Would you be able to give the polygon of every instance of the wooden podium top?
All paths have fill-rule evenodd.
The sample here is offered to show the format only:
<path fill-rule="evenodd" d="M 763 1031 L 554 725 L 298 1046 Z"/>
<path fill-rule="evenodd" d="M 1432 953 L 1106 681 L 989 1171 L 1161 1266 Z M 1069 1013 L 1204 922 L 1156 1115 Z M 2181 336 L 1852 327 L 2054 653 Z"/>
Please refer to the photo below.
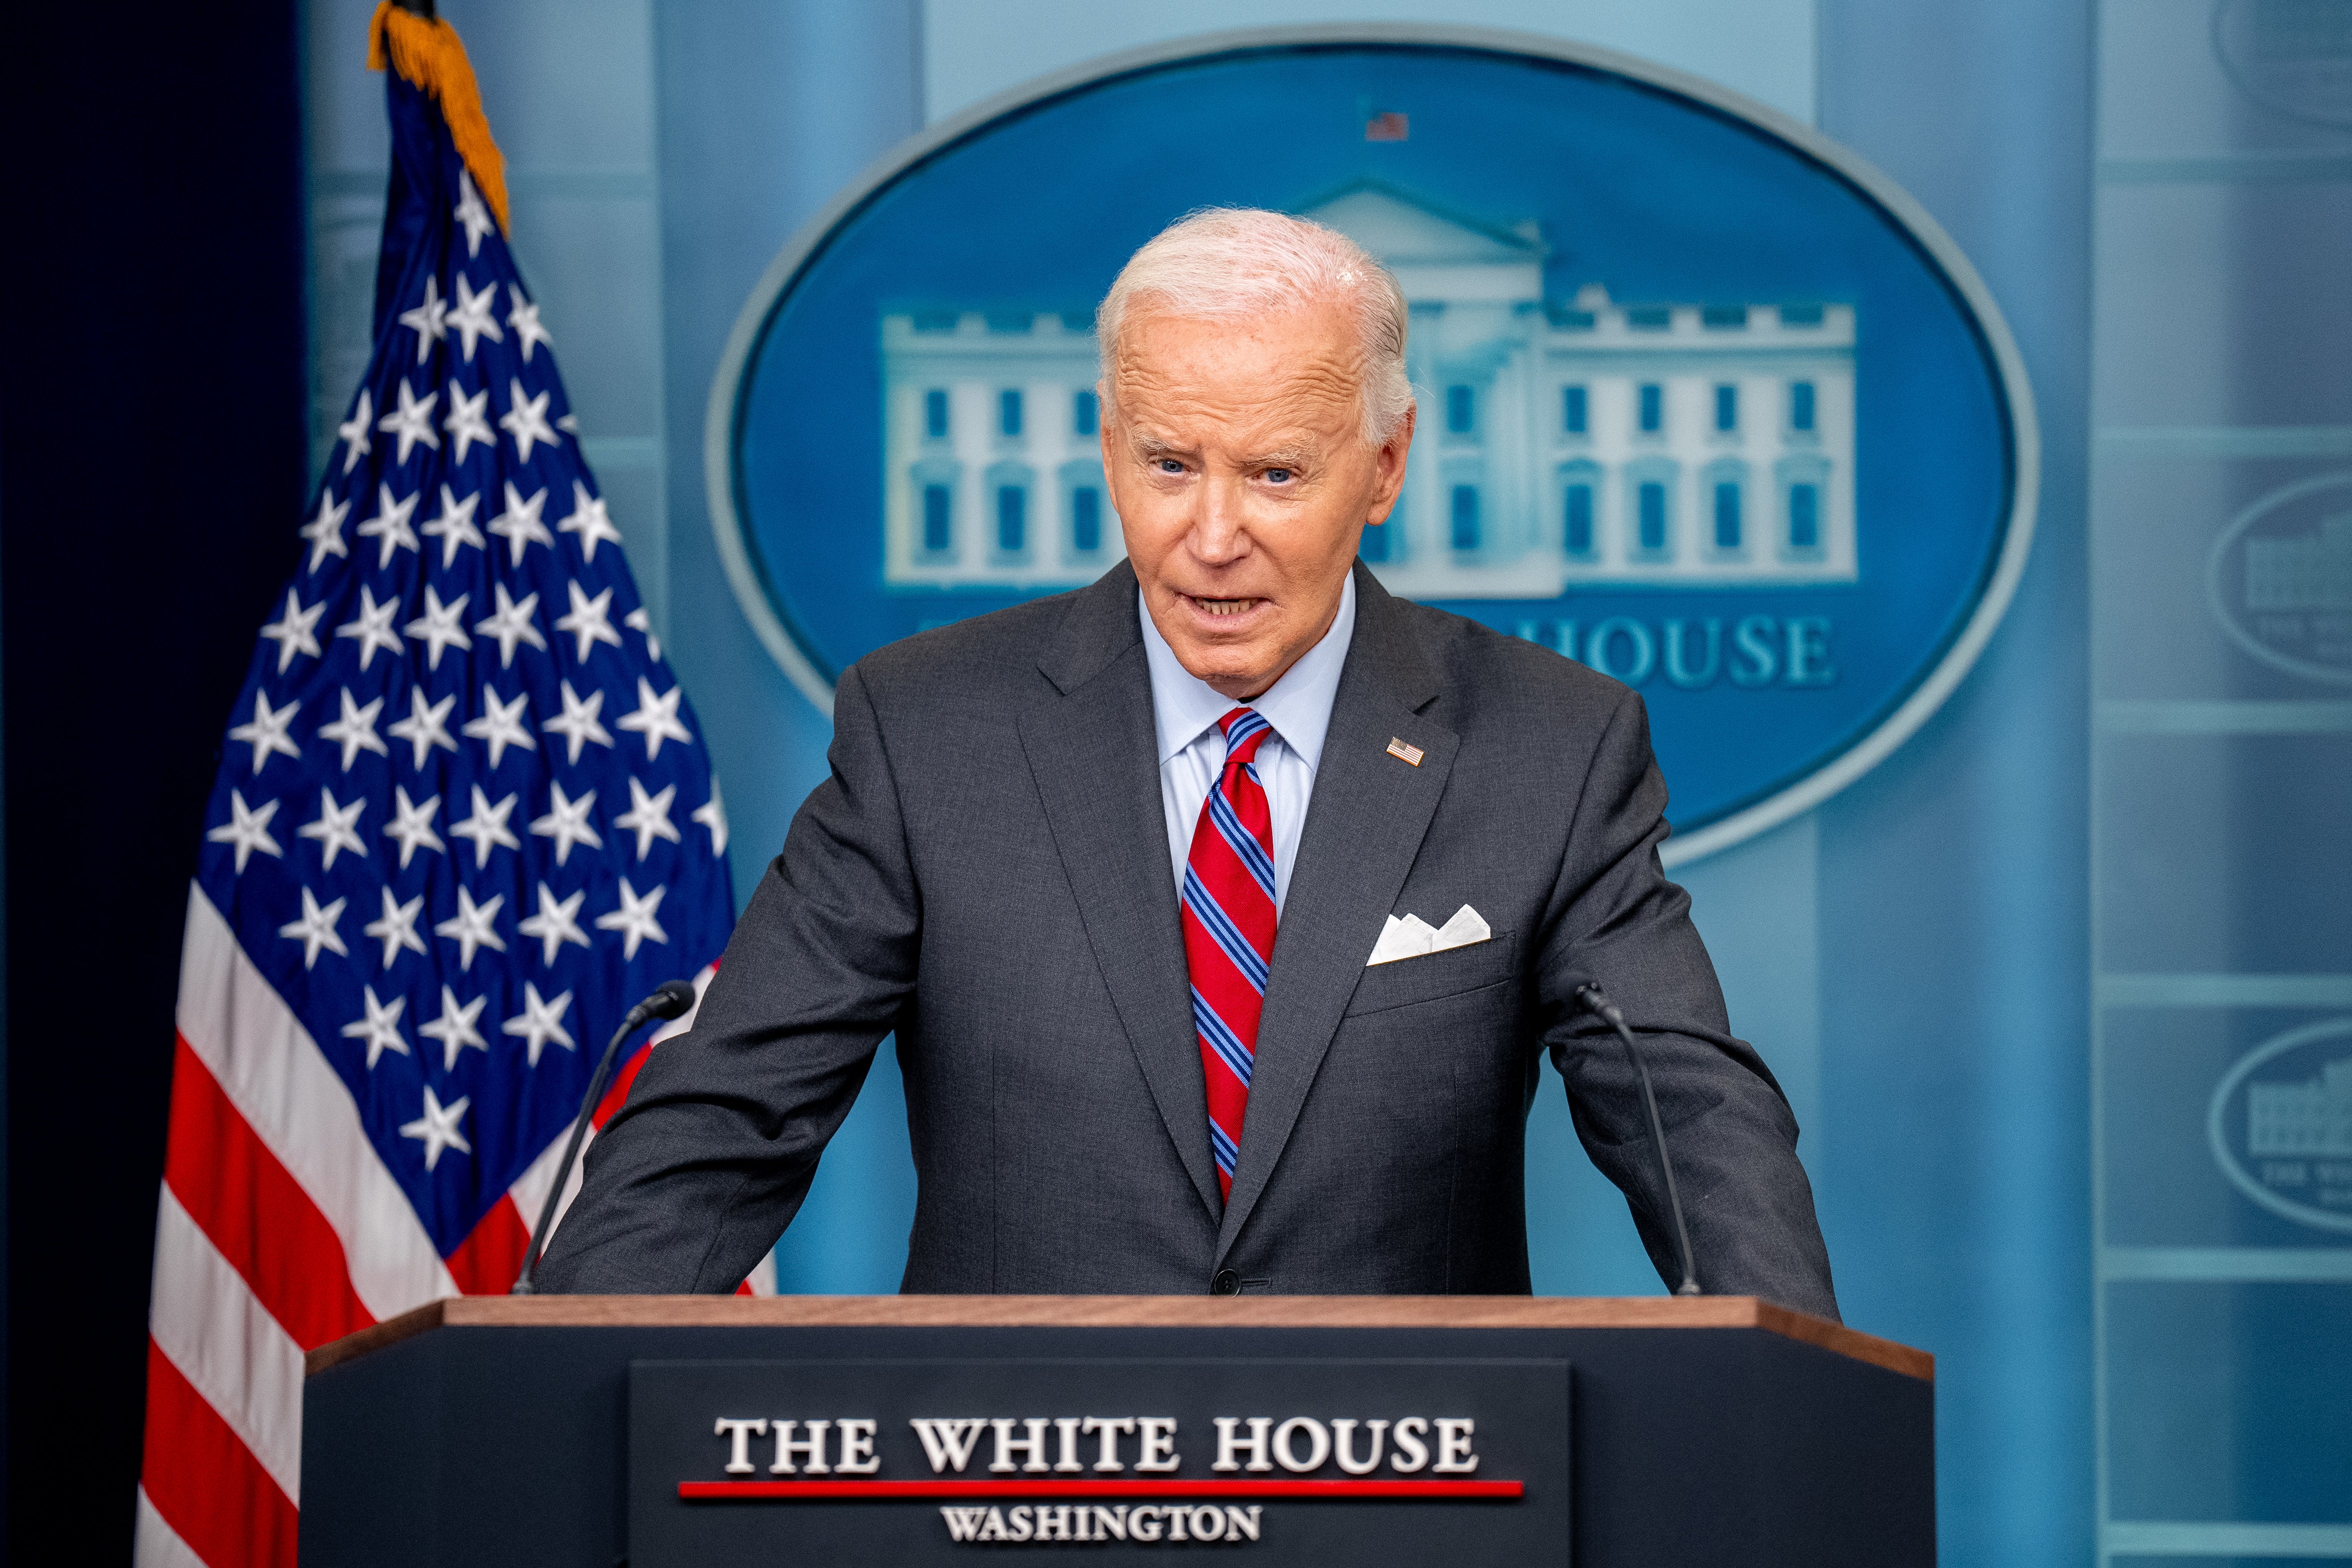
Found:
<path fill-rule="evenodd" d="M 312 1350 L 306 1359 L 310 1375 L 439 1327 L 1063 1327 L 1759 1329 L 1923 1381 L 1934 1381 L 1931 1354 L 1751 1297 L 1535 1298 L 1531 1297 L 1206 1296 L 457 1296 L 432 1302 Z"/>

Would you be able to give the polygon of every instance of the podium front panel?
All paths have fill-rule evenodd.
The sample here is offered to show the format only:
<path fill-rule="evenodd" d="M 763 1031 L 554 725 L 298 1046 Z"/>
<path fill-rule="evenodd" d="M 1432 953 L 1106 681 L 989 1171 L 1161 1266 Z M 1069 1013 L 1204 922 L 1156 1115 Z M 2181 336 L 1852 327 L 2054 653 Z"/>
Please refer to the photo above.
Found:
<path fill-rule="evenodd" d="M 1502 1562 L 1613 1568 L 1670 1563 L 1876 1568 L 1934 1563 L 1933 1385 L 1889 1346 L 1880 1363 L 1738 1320 L 1742 1302 L 1636 1303 L 1659 1326 L 1224 1326 L 758 1322 L 771 1303 L 612 1304 L 603 1316 L 711 1317 L 724 1322 L 593 1322 L 592 1302 L 451 1302 L 438 1327 L 315 1358 L 306 1398 L 301 1551 L 305 1565 L 667 1564 L 751 1559 L 798 1563 L 950 1562 L 979 1550 L 1013 1562 L 1080 1552 L 1244 1551 L 1261 1563 Z M 1303 1466 L 1347 1419 L 1353 1462 L 1368 1457 L 1370 1421 L 1388 1421 L 1378 1474 L 1349 1475 L 1328 1454 L 1312 1467 L 1250 1471 L 1254 1417 L 1269 1441 L 1291 1419 L 1286 1456 Z M 1520 1495 L 1223 1490 L 1201 1482 L 1520 1483 Z M 1142 1430 L 1115 1433 L 1116 1473 L 1097 1471 L 1103 1435 L 1087 1417 L 1172 1419 L 1152 1458 L 1178 1468 L 1143 1472 Z M 980 1486 L 940 1495 L 752 1490 L 891 1481 L 934 1488 L 957 1479 Z M 1398 1469 L 1396 1432 L 1418 1416 L 1428 1462 Z M 1440 1417 L 1454 1421 L 1457 1467 L 1436 1475 Z M 1237 1470 L 1219 1471 L 1219 1416 L 1232 1420 Z M 810 1474 L 811 1421 L 824 1421 L 824 1475 Z M 1077 1472 L 1063 1469 L 1063 1420 L 1076 1420 Z M 793 1473 L 776 1471 L 778 1421 L 797 1423 L 785 1436 Z M 1000 1418 L 1014 1470 L 994 1470 Z M 719 1421 L 745 1422 L 740 1459 Z M 935 1469 L 919 1419 L 947 1451 Z M 1613 1305 L 1517 1302 L 1517 1312 Z M 1107 1489 L 1041 1495 L 1037 1484 Z M 1031 1471 L 1033 1432 L 1049 1469 Z"/>

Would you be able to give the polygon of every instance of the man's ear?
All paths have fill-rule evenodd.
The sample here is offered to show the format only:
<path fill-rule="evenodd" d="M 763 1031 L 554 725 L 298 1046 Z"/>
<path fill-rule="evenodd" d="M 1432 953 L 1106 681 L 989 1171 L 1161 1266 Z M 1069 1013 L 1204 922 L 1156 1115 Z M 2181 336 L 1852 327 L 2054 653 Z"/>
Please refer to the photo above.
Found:
<path fill-rule="evenodd" d="M 1384 524 L 1400 497 L 1417 416 L 1417 404 L 1410 404 L 1387 441 L 1382 444 L 1375 457 L 1378 484 L 1365 518 L 1368 524 Z"/>

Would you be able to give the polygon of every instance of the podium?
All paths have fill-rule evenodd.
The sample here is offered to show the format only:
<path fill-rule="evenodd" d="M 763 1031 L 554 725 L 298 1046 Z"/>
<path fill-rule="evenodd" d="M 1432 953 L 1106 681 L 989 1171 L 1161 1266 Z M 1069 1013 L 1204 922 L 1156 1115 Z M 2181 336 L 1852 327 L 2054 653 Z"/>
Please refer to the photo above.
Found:
<path fill-rule="evenodd" d="M 1261 1564 L 1528 1563 L 1571 1568 L 1673 1564 L 1928 1566 L 1935 1560 L 1931 1358 L 1926 1354 L 1748 1298 L 1570 1299 L 1245 1297 L 472 1297 L 441 1301 L 311 1352 L 305 1391 L 299 1549 L 305 1568 L 537 1563 L 647 1568 L 738 1560 L 794 1564 L 969 1563 L 1241 1551 Z"/>

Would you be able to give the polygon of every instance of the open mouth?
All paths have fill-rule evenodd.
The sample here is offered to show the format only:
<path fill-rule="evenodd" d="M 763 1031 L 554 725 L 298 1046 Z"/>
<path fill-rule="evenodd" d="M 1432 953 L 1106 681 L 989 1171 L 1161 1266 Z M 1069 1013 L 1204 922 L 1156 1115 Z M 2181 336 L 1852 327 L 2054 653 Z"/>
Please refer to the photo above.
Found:
<path fill-rule="evenodd" d="M 1210 616 L 1221 618 L 1241 615 L 1265 601 L 1258 598 L 1210 599 L 1195 596 L 1187 596 L 1192 604 Z"/>

